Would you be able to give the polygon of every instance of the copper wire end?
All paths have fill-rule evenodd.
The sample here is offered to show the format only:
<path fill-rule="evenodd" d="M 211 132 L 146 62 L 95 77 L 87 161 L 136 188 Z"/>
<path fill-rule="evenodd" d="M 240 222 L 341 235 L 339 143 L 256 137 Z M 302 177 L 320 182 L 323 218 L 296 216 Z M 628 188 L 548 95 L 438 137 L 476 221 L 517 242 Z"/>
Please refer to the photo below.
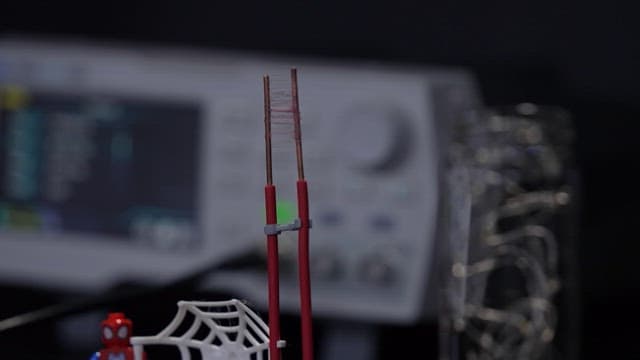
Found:
<path fill-rule="evenodd" d="M 272 166 L 272 155 L 271 132 L 271 108 L 270 89 L 270 85 L 269 76 L 265 75 L 263 78 L 264 104 L 264 114 L 265 134 L 266 174 L 266 182 L 269 186 L 273 184 Z"/>
<path fill-rule="evenodd" d="M 297 68 L 291 68 L 291 83 L 292 105 L 293 120 L 294 130 L 294 135 L 296 151 L 297 167 L 298 177 L 299 181 L 304 179 L 304 169 L 302 148 L 300 116 L 298 94 Z"/>

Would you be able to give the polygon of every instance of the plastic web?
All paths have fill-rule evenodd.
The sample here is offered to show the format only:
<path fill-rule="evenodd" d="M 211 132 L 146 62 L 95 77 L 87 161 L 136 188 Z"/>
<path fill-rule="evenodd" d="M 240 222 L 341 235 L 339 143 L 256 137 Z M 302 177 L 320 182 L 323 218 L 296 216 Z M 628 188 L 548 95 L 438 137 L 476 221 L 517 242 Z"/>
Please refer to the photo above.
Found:
<path fill-rule="evenodd" d="M 217 360 L 226 359 L 249 360 L 268 360 L 269 331 L 265 322 L 242 302 L 236 299 L 225 301 L 212 302 L 192 301 L 178 301 L 178 311 L 171 323 L 157 335 L 152 336 L 132 337 L 131 342 L 134 348 L 134 355 L 136 360 L 142 360 L 143 347 L 149 345 L 173 345 L 177 347 L 182 360 L 192 360 L 192 352 L 199 353 L 202 360 Z"/>

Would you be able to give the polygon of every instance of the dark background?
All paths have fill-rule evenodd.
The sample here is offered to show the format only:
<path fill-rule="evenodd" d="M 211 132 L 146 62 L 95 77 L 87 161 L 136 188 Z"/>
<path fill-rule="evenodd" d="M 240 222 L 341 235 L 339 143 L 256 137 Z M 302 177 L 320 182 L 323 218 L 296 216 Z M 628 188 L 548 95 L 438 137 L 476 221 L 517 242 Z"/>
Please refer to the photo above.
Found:
<path fill-rule="evenodd" d="M 242 49 L 332 57 L 378 59 L 403 63 L 458 65 L 470 68 L 478 78 L 487 104 L 494 105 L 526 101 L 564 106 L 573 113 L 577 133 L 576 154 L 582 176 L 580 246 L 574 251 L 581 263 L 583 359 L 610 356 L 639 357 L 640 351 L 635 347 L 638 319 L 636 305 L 640 300 L 640 282 L 635 280 L 638 248 L 635 231 L 638 223 L 638 132 L 640 128 L 640 48 L 637 6 L 612 2 L 578 2 L 564 5 L 549 0 L 526 3 L 505 0 L 468 2 L 421 2 L 402 4 L 394 2 L 330 3 L 245 3 L 229 1 L 223 3 L 149 2 L 125 3 L 87 1 L 81 4 L 54 2 L 4 2 L 0 7 L 0 35 L 19 34 L 147 44 L 174 45 L 185 47 Z"/>

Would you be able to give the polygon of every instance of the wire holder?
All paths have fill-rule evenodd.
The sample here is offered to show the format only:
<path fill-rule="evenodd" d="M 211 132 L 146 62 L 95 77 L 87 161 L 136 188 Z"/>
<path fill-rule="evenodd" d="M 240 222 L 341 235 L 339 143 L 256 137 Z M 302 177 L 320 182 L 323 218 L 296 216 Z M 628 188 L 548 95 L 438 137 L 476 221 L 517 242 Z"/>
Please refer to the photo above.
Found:
<path fill-rule="evenodd" d="M 300 219 L 296 218 L 292 223 L 286 224 L 268 224 L 264 226 L 264 233 L 267 235 L 278 235 L 283 232 L 288 231 L 297 231 L 302 227 L 302 223 Z M 312 228 L 312 222 L 310 218 L 308 221 L 308 228 Z"/>

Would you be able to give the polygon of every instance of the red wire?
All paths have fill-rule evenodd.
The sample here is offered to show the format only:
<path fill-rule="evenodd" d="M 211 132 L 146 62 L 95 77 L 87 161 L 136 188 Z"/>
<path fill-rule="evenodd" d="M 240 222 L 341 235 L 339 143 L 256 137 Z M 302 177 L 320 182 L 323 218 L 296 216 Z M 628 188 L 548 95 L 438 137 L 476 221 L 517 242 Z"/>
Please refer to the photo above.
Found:
<path fill-rule="evenodd" d="M 279 266 L 278 243 L 278 235 L 267 235 L 267 263 L 268 285 L 268 303 L 269 325 L 269 336 L 270 340 L 269 345 L 270 360 L 280 360 L 280 348 L 278 348 L 277 343 L 280 339 L 280 316 L 279 293 Z M 266 224 L 277 224 L 276 201 L 276 191 L 275 186 L 268 183 L 265 187 L 265 198 Z"/>
<path fill-rule="evenodd" d="M 301 316 L 302 360 L 313 360 L 313 345 L 312 322 L 311 292 L 310 277 L 309 254 L 309 229 L 310 227 L 307 182 L 304 180 L 297 180 L 298 215 L 301 222 L 301 227 L 299 231 L 298 257 Z"/>

